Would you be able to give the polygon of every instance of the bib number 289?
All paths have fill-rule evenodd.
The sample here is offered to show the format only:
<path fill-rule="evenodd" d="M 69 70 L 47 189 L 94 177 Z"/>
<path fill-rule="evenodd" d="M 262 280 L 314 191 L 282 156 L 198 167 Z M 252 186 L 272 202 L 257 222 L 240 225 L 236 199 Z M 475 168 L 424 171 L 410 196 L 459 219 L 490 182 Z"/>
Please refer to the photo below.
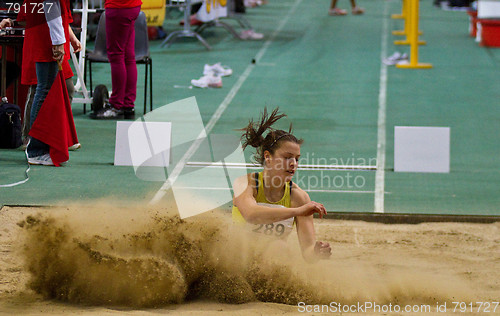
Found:
<path fill-rule="evenodd" d="M 285 226 L 282 224 L 277 224 L 272 223 L 268 224 L 260 224 L 254 229 L 252 229 L 252 231 L 258 233 L 262 233 L 266 235 L 271 235 L 282 236 L 285 231 Z"/>

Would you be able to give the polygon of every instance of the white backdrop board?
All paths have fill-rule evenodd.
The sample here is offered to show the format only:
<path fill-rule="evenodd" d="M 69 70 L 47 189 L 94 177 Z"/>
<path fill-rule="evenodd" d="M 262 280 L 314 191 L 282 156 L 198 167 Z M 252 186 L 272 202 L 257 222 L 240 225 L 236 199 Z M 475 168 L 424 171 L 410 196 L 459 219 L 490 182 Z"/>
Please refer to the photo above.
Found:
<path fill-rule="evenodd" d="M 424 127 L 402 126 L 395 126 L 394 141 L 394 172 L 418 172 L 441 173 L 449 173 L 450 169 L 450 127 Z"/>
<path fill-rule="evenodd" d="M 137 167 L 142 166 L 163 167 L 167 167 L 170 163 L 171 131 L 171 122 L 153 122 L 131 121 L 117 121 L 116 132 L 115 155 L 114 164 L 118 166 L 133 166 Z"/>
<path fill-rule="evenodd" d="M 500 0 L 479 0 L 477 4 L 477 18 L 479 19 L 496 18 L 500 18 Z"/>

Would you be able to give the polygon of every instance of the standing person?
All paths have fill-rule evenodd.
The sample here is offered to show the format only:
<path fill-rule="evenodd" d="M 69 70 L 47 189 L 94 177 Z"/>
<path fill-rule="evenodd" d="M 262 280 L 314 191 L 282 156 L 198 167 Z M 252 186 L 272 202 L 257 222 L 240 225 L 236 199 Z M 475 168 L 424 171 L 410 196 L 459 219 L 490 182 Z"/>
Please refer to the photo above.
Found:
<path fill-rule="evenodd" d="M 21 79 L 23 83 L 23 77 L 30 77 L 34 69 L 36 74 L 36 90 L 34 94 L 32 106 L 30 114 L 30 129 L 33 124 L 52 85 L 56 77 L 59 70 L 58 64 L 64 64 L 64 60 L 69 59 L 69 39 L 69 4 L 68 0 L 39 0 L 35 1 L 31 0 L 25 0 L 18 15 L 19 19 L 25 21 L 25 36 L 23 48 L 23 61 L 30 61 L 28 62 L 23 62 Z M 37 139 L 32 136 L 27 147 L 28 162 L 31 164 L 46 165 L 54 165 L 49 154 L 50 146 Z"/>
<path fill-rule="evenodd" d="M 106 42 L 108 59 L 111 67 L 112 89 L 112 93 L 108 105 L 95 113 L 91 113 L 91 118 L 98 119 L 116 119 L 123 118 L 132 120 L 135 116 L 134 104 L 136 99 L 137 71 L 135 56 L 135 22 L 140 12 L 142 0 L 105 0 L 105 7 L 106 29 Z"/>
<path fill-rule="evenodd" d="M 347 11 L 336 7 L 337 0 L 331 0 L 331 5 L 329 11 L 329 15 L 335 16 L 342 15 L 346 15 Z M 362 8 L 357 6 L 355 2 L 355 0 L 350 0 L 351 5 L 352 9 L 352 14 L 354 15 L 358 15 L 363 14 L 365 10 Z"/>
<path fill-rule="evenodd" d="M 289 131 L 272 129 L 272 125 L 286 115 L 278 113 L 278 107 L 268 116 L 266 109 L 257 125 L 251 120 L 248 126 L 242 129 L 243 149 L 250 145 L 256 149 L 257 162 L 263 166 L 263 172 L 251 173 L 236 180 L 234 186 L 234 194 L 232 215 L 234 222 L 238 223 L 256 225 L 251 229 L 256 232 L 285 238 L 292 230 L 295 225 L 303 256 L 309 262 L 330 257 L 331 253 L 330 245 L 326 242 L 316 241 L 313 219 L 313 214 L 318 213 L 321 217 L 327 213 L 322 204 L 312 201 L 307 193 L 291 180 L 297 168 L 300 155 L 300 147 L 303 141 L 298 139 Z"/>
<path fill-rule="evenodd" d="M 31 125 L 30 115 L 37 84 L 36 63 L 34 54 L 29 54 L 23 55 L 23 68 L 21 79 L 21 84 L 29 86 L 27 99 L 25 104 L 23 126 L 22 131 L 24 148 L 26 146 L 29 140 L 29 133 Z M 65 57 L 62 63 L 62 69 L 70 102 L 71 103 L 74 95 L 75 89 L 73 81 L 73 73 L 69 61 L 70 55 L 69 46 L 65 46 Z M 67 29 L 68 29 L 69 42 L 73 48 L 74 52 L 77 53 L 81 51 L 82 45 L 74 33 L 69 23 L 72 23 L 72 15 L 69 7 L 66 7 L 66 12 L 68 23 Z M 21 10 L 17 17 L 16 22 L 24 25 L 26 21 L 26 10 Z M 74 150 L 78 149 L 82 146 L 78 143 L 73 145 L 69 150 Z M 7 26 L 11 26 L 15 23 L 11 20 L 7 22 Z M 1 26 L 4 21 L 2 21 Z"/>

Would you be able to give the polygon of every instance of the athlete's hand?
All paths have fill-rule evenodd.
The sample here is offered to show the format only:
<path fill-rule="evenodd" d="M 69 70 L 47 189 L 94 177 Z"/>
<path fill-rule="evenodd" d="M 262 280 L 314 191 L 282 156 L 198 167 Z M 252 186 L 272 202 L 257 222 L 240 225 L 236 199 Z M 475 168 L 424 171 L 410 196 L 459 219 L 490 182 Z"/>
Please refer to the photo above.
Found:
<path fill-rule="evenodd" d="M 315 213 L 318 213 L 320 218 L 322 218 L 325 214 L 326 216 L 326 210 L 323 204 L 317 202 L 311 201 L 306 204 L 305 204 L 298 208 L 299 212 L 298 216 L 309 216 Z"/>
<path fill-rule="evenodd" d="M 320 259 L 328 259 L 331 255 L 332 250 L 331 249 L 330 244 L 326 242 L 317 241 L 314 248 L 314 252 L 316 256 Z"/>

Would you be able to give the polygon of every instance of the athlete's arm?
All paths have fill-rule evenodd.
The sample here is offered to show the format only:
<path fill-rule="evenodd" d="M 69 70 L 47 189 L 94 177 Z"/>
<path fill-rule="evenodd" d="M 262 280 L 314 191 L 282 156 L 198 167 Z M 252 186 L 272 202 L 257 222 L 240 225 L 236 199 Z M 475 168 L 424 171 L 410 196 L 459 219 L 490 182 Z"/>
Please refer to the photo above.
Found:
<path fill-rule="evenodd" d="M 257 194 L 255 186 L 255 180 L 252 174 L 249 174 L 245 176 L 237 178 L 233 186 L 234 192 L 233 202 L 240 212 L 246 221 L 252 224 L 266 224 L 275 222 L 302 215 L 311 215 L 314 213 L 319 213 L 321 217 L 326 214 L 326 210 L 318 203 L 314 204 L 314 202 L 297 207 L 287 208 L 277 208 L 258 205 L 255 198 Z"/>
<path fill-rule="evenodd" d="M 328 259 L 331 255 L 331 248 L 329 243 L 318 241 L 316 239 L 312 214 L 305 216 L 296 216 L 297 234 L 304 259 L 309 262 L 314 262 L 320 259 Z M 295 207 L 312 203 L 317 203 L 311 201 L 309 195 L 295 184 L 294 183 L 292 198 L 292 207 Z"/>

